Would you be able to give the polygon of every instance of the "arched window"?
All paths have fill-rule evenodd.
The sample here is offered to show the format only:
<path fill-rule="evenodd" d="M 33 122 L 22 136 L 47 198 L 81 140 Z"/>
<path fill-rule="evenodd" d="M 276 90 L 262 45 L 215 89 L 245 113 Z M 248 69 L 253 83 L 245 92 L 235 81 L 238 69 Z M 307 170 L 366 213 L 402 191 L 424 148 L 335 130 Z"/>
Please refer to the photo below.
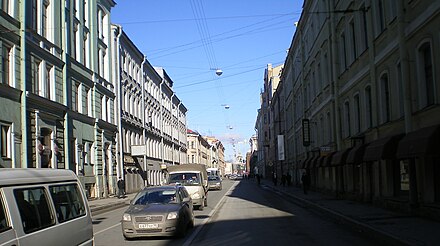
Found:
<path fill-rule="evenodd" d="M 371 87 L 369 86 L 368 85 L 365 89 L 365 117 L 366 117 L 365 121 L 367 125 L 366 126 L 367 128 L 371 128 L 373 125 L 372 104 L 372 100 Z"/>
<path fill-rule="evenodd" d="M 418 49 L 418 59 L 417 63 L 418 67 L 419 89 L 420 89 L 419 96 L 419 103 L 420 107 L 418 108 L 423 108 L 427 106 L 431 105 L 435 103 L 435 94 L 434 73 L 432 55 L 431 44 L 428 42 L 424 42 Z"/>
<path fill-rule="evenodd" d="M 380 78 L 380 92 L 381 112 L 381 121 L 382 123 L 389 122 L 391 119 L 391 96 L 390 91 L 388 74 L 384 73 Z"/>

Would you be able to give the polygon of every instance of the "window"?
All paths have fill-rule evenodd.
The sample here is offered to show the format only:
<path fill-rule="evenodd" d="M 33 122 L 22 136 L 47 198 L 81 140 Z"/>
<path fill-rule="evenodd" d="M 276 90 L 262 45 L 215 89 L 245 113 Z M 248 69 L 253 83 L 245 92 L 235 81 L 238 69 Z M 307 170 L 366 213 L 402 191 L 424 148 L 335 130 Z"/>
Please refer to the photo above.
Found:
<path fill-rule="evenodd" d="M 53 87 L 52 84 L 52 73 L 53 67 L 49 65 L 46 65 L 46 74 L 44 90 L 44 96 L 49 99 L 51 99 L 51 88 Z"/>
<path fill-rule="evenodd" d="M 12 144 L 11 139 L 11 129 L 10 125 L 6 125 L 0 124 L 1 129 L 0 133 L 1 143 L 0 147 L 1 149 L 1 157 L 4 158 L 11 158 L 11 148 Z"/>
<path fill-rule="evenodd" d="M 84 107 L 84 112 L 82 113 L 88 114 L 86 115 L 91 116 L 91 89 L 87 87 L 85 88 L 85 92 L 84 97 L 85 95 L 84 102 L 85 100 Z"/>
<path fill-rule="evenodd" d="M 33 30 L 36 31 L 37 31 L 38 27 L 38 10 L 37 8 L 38 4 L 38 0 L 31 0 L 31 11 L 30 18 L 31 16 L 31 21 L 30 25 Z"/>
<path fill-rule="evenodd" d="M 343 31 L 340 36 L 339 48 L 340 60 L 340 71 L 341 73 L 344 72 L 347 67 L 346 54 L 346 44 L 345 35 Z"/>
<path fill-rule="evenodd" d="M 77 55 L 77 48 L 78 32 L 79 34 L 78 28 L 78 24 L 74 24 L 73 30 L 72 41 L 71 47 L 72 49 L 71 53 L 72 52 L 71 56 L 76 59 L 80 58 Z"/>
<path fill-rule="evenodd" d="M 352 61 L 355 61 L 358 55 L 357 52 L 357 47 L 356 30 L 354 21 L 353 20 L 349 23 L 350 29 L 351 38 L 352 50 Z"/>
<path fill-rule="evenodd" d="M 5 13 L 9 13 L 9 0 L 0 0 L 0 5 L 1 11 L 2 9 Z"/>
<path fill-rule="evenodd" d="M 14 190 L 14 194 L 19 211 L 24 231 L 27 234 L 50 226 L 55 224 L 55 219 L 53 213 L 49 206 L 48 199 L 45 190 L 42 186 L 37 188 L 23 189 L 18 189 Z"/>
<path fill-rule="evenodd" d="M 404 116 L 404 94 L 403 83 L 401 66 L 400 62 L 399 62 L 396 67 L 396 74 L 398 87 L 399 101 L 398 103 L 399 107 L 399 116 L 402 117 Z"/>
<path fill-rule="evenodd" d="M 2 198 L 1 193 L 0 194 L 0 233 L 1 233 L 10 229 L 11 229 L 11 227 L 8 220 L 6 215 L 6 211 L 5 207 L 1 198 Z"/>
<path fill-rule="evenodd" d="M 32 76 L 33 81 L 32 85 L 34 89 L 34 93 L 38 95 L 42 94 L 41 93 L 40 82 L 40 65 L 41 61 L 35 59 L 33 63 L 32 64 L 32 70 L 33 78 Z"/>
<path fill-rule="evenodd" d="M 5 45 L 4 41 L 3 43 L 2 50 L 2 58 L 1 63 L 2 61 L 1 70 L 2 74 L 1 79 L 2 79 L 1 83 L 6 84 L 11 84 L 11 70 L 12 72 L 11 65 L 11 48 Z"/>
<path fill-rule="evenodd" d="M 365 88 L 365 108 L 366 118 L 367 128 L 371 128 L 373 124 L 372 113 L 372 102 L 371 87 L 369 86 Z"/>
<path fill-rule="evenodd" d="M 82 60 L 83 58 L 83 65 L 87 67 L 88 65 L 88 54 L 87 56 L 88 52 L 88 33 L 84 32 L 83 39 L 82 51 L 83 55 Z"/>
<path fill-rule="evenodd" d="M 361 21 L 362 32 L 363 50 L 366 50 L 368 47 L 368 37 L 367 20 L 367 14 L 366 10 L 365 5 L 362 5 L 361 8 L 362 10 L 363 8 Z"/>
<path fill-rule="evenodd" d="M 72 109 L 74 111 L 79 112 L 80 100 L 79 94 L 80 94 L 81 87 L 79 82 L 74 82 L 74 87 L 72 93 L 73 94 Z"/>
<path fill-rule="evenodd" d="M 347 100 L 344 104 L 344 128 L 345 137 L 347 137 L 351 135 L 350 112 L 350 106 L 348 101 Z"/>
<path fill-rule="evenodd" d="M 381 109 L 382 123 L 391 121 L 391 107 L 389 84 L 388 76 L 387 74 L 383 74 L 380 79 L 381 93 Z"/>
<path fill-rule="evenodd" d="M 56 212 L 57 218 L 60 223 L 80 217 L 85 215 L 86 213 L 84 202 L 81 195 L 79 188 L 76 184 L 72 184 L 68 185 L 64 185 L 54 186 L 49 187 L 50 193 L 54 203 Z"/>
<path fill-rule="evenodd" d="M 361 128 L 361 112 L 359 95 L 355 95 L 354 97 L 354 101 L 355 117 L 355 126 L 354 131 L 355 133 L 359 133 Z"/>
<path fill-rule="evenodd" d="M 42 15 L 41 24 L 41 34 L 43 37 L 47 37 L 47 30 L 48 26 L 47 25 L 48 21 L 47 18 L 48 20 L 47 14 L 48 16 L 48 9 L 49 5 L 48 1 L 43 1 Z"/>
<path fill-rule="evenodd" d="M 382 0 L 376 0 L 377 6 L 376 4 L 377 10 L 376 14 L 377 16 L 376 20 L 377 18 L 378 31 L 377 35 L 379 35 L 385 28 L 385 13 L 384 9 L 383 2 Z"/>
<path fill-rule="evenodd" d="M 426 43 L 422 44 L 418 50 L 418 66 L 419 70 L 418 74 L 420 83 L 419 87 L 420 89 L 420 109 L 435 103 L 435 95 L 434 74 L 432 56 L 431 54 L 432 52 L 430 43 L 426 42 Z"/>

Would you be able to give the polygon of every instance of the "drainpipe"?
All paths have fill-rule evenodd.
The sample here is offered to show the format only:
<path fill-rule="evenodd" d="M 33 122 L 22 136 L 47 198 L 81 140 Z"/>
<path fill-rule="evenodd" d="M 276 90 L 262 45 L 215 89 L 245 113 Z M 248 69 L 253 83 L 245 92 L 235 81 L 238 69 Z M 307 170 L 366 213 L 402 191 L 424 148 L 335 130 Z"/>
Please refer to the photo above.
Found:
<path fill-rule="evenodd" d="M 405 132 L 408 133 L 412 131 L 411 102 L 411 87 L 409 73 L 409 62 L 406 43 L 405 40 L 405 30 L 404 5 L 403 0 L 397 1 L 398 13 L 398 29 L 399 50 L 402 78 L 404 94 L 404 114 Z M 416 165 L 414 159 L 409 159 L 409 165 L 410 183 L 409 181 L 410 189 L 410 205 L 413 209 L 418 206 L 418 191 L 417 184 Z"/>
<path fill-rule="evenodd" d="M 116 77 L 114 78 L 117 82 L 116 87 L 116 101 L 117 99 L 116 117 L 119 135 L 118 133 L 119 164 L 119 168 L 117 170 L 117 179 L 121 178 L 125 181 L 124 172 L 124 159 L 123 140 L 122 121 L 121 116 L 122 106 L 121 108 L 123 98 L 122 97 L 123 93 L 121 87 L 121 72 L 120 49 L 121 45 L 120 42 L 120 38 L 122 34 L 122 26 L 118 25 L 115 25 L 115 33 L 117 30 L 116 43 L 116 54 L 115 59 L 116 59 L 114 72 Z"/>
<path fill-rule="evenodd" d="M 409 61 L 405 39 L 405 32 L 404 28 L 406 23 L 404 17 L 404 5 L 403 1 L 397 1 L 398 15 L 398 27 L 399 33 L 398 31 L 399 39 L 398 37 L 399 43 L 399 52 L 402 76 L 401 77 L 403 83 L 404 97 L 404 118 L 405 128 L 406 134 L 412 130 L 411 115 L 411 90 L 409 70 Z"/>
<path fill-rule="evenodd" d="M 333 125 L 334 127 L 333 136 L 336 143 L 336 150 L 340 150 L 340 123 L 338 119 L 338 110 L 339 100 L 338 95 L 339 91 L 338 84 L 338 66 L 339 62 L 337 59 L 337 53 L 335 27 L 335 15 L 334 11 L 329 11 L 330 13 L 329 24 L 330 22 L 330 30 L 331 56 L 333 66 L 331 70 L 332 72 L 332 81 L 333 107 Z M 335 9 L 335 7 L 330 0 L 329 5 L 329 10 Z"/>
<path fill-rule="evenodd" d="M 143 74 L 144 68 L 147 61 L 147 57 L 145 55 L 144 58 L 141 64 L 142 78 L 141 77 L 142 85 L 142 120 L 143 128 L 142 126 L 143 136 L 144 146 L 148 145 L 147 144 L 147 134 L 146 125 L 147 123 L 146 118 L 150 116 L 145 114 L 145 110 L 146 106 L 145 102 L 146 98 L 145 91 L 146 91 L 145 84 L 145 78 Z M 146 177 L 145 184 L 143 185 L 149 186 L 148 172 L 147 155 L 146 150 L 147 152 L 147 148 L 145 148 L 145 152 L 143 158 L 144 170 L 142 171 L 148 175 L 144 176 L 146 175 L 143 176 Z"/>
<path fill-rule="evenodd" d="M 161 164 L 164 165 L 164 135 L 163 130 L 164 126 L 163 117 L 163 97 L 162 86 L 165 81 L 165 80 L 163 77 L 162 80 L 160 84 L 160 110 L 161 128 L 160 130 L 161 134 Z"/>
<path fill-rule="evenodd" d="M 171 131 L 170 134 L 172 142 L 172 155 L 171 157 L 172 161 L 172 165 L 175 165 L 175 160 L 174 156 L 175 146 L 173 134 L 174 132 L 173 118 L 174 114 L 173 105 L 173 98 L 175 95 L 174 91 L 171 97 L 171 120 L 170 127 Z"/>
<path fill-rule="evenodd" d="M 22 58 L 20 61 L 20 69 L 21 71 L 20 76 L 21 90 L 26 93 L 21 93 L 21 129 L 22 133 L 21 142 L 21 159 L 22 163 L 17 167 L 27 168 L 30 163 L 28 159 L 28 135 L 27 124 L 28 120 L 27 115 L 27 90 L 26 92 L 27 84 L 27 80 L 26 76 L 27 74 L 26 63 L 27 59 L 26 54 L 26 37 L 27 35 L 26 30 L 26 26 L 27 22 L 25 17 L 26 17 L 25 11 L 29 8 L 26 8 L 26 3 L 29 1 L 21 1 L 20 14 L 19 12 L 20 18 L 20 33 L 23 35 L 20 35 L 20 57 Z"/>

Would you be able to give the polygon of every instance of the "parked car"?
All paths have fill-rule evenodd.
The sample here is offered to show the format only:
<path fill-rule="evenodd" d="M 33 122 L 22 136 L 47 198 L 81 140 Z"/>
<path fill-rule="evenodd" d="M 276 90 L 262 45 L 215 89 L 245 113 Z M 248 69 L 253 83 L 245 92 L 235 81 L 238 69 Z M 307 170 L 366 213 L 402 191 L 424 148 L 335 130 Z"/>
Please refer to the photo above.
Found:
<path fill-rule="evenodd" d="M 94 245 L 94 238 L 92 220 L 85 193 L 80 182 L 73 171 L 63 169 L 9 168 L 0 168 L 0 245 L 43 245 L 47 246 L 68 245 Z"/>
<path fill-rule="evenodd" d="M 212 189 L 218 190 L 222 190 L 222 179 L 218 176 L 209 176 L 208 179 L 208 186 L 209 190 L 214 190 Z"/>
<path fill-rule="evenodd" d="M 124 238 L 129 239 L 141 237 L 160 236 L 174 236 L 183 237 L 186 233 L 188 229 L 194 226 L 194 217 L 192 200 L 185 187 L 181 186 L 169 186 L 146 187 L 135 196 L 130 205 L 123 215 L 121 223 Z"/>

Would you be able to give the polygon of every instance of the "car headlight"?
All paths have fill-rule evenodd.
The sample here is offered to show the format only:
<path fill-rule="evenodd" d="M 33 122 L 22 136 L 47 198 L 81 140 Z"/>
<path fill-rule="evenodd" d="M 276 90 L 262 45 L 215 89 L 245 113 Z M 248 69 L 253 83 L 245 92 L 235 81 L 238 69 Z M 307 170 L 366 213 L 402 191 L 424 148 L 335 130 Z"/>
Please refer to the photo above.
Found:
<path fill-rule="evenodd" d="M 216 185 L 220 186 L 219 185 L 222 183 L 218 182 L 220 183 L 216 183 Z"/>
<path fill-rule="evenodd" d="M 179 218 L 178 217 L 178 213 L 176 212 L 170 212 L 167 217 L 168 220 L 175 219 Z"/>
<path fill-rule="evenodd" d="M 124 221 L 131 221 L 131 215 L 130 214 L 124 213 L 122 219 Z"/>
<path fill-rule="evenodd" d="M 201 198 L 200 197 L 200 196 L 199 192 L 196 192 L 192 194 L 192 198 L 197 199 Z"/>

